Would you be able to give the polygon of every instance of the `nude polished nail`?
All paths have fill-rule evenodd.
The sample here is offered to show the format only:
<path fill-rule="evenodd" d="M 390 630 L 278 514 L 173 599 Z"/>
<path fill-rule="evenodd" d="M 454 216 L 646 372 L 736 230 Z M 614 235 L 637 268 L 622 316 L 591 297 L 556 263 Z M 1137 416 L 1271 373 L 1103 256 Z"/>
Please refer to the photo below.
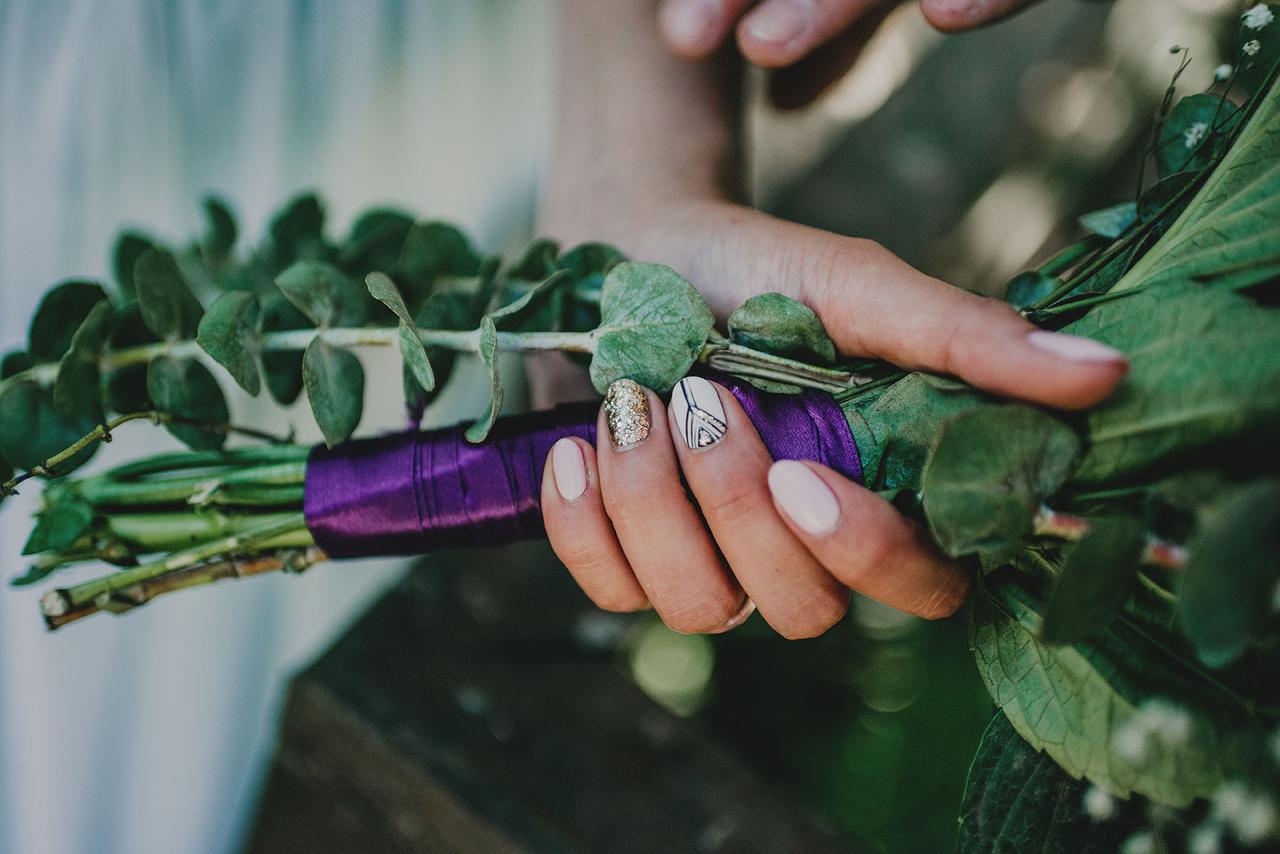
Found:
<path fill-rule="evenodd" d="M 651 427 L 651 417 L 647 396 L 643 387 L 629 379 L 622 379 L 611 384 L 607 390 L 604 405 L 607 426 L 613 445 L 621 451 L 636 447 L 648 437 Z"/>
<path fill-rule="evenodd" d="M 552 468 L 556 488 L 562 499 L 567 502 L 575 500 L 587 490 L 587 476 L 584 458 L 581 449 L 577 443 L 567 438 L 561 438 L 552 447 Z"/>
<path fill-rule="evenodd" d="M 771 0 L 749 15 L 746 21 L 746 29 L 750 37 L 758 41 L 779 45 L 790 44 L 803 35 L 811 26 L 814 10 L 813 0 Z"/>
<path fill-rule="evenodd" d="M 774 500 L 780 509 L 801 529 L 812 536 L 823 536 L 835 530 L 840 521 L 840 510 L 838 501 L 828 486 L 808 467 L 797 461 L 784 460 L 775 463 L 769 470 L 767 480 Z"/>
<path fill-rule="evenodd" d="M 702 47 L 720 16 L 720 0 L 674 0 L 663 7 L 661 24 L 668 37 L 675 43 L 685 50 L 696 50 Z"/>
<path fill-rule="evenodd" d="M 1122 352 L 1088 338 L 1073 335 L 1037 330 L 1028 334 L 1027 339 L 1029 344 L 1054 355 L 1071 361 L 1084 362 L 1124 362 L 1128 359 Z"/>

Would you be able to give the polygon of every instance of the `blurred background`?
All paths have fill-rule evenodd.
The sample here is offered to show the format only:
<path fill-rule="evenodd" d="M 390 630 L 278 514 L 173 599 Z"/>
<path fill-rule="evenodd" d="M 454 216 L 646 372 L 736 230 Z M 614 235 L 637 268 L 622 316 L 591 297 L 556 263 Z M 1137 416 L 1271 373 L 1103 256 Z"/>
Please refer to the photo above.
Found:
<path fill-rule="evenodd" d="M 991 709 L 968 654 L 963 618 L 928 625 L 860 599 L 846 621 L 822 639 L 791 644 L 773 637 L 759 620 L 717 639 L 676 636 L 648 617 L 618 618 L 592 611 L 544 549 L 527 548 L 495 556 L 445 556 L 405 574 L 400 563 L 329 565 L 300 578 L 268 577 L 176 597 L 120 620 L 96 619 L 46 636 L 31 591 L 0 594 L 0 852 L 188 852 L 278 848 L 267 806 L 291 817 L 278 766 L 266 785 L 288 678 L 318 657 L 386 590 L 433 604 L 407 612 L 437 626 L 444 606 L 456 604 L 456 635 L 486 652 L 456 642 L 444 653 L 394 642 L 402 664 L 452 687 L 440 696 L 481 728 L 465 738 L 443 717 L 382 710 L 407 739 L 480 738 L 522 756 L 494 698 L 466 677 L 472 661 L 497 685 L 516 682 L 540 665 L 580 657 L 634 686 L 651 701 L 851 848 L 933 851 L 952 847 L 965 770 Z M 234 202 L 246 235 L 259 234 L 273 209 L 295 192 L 313 187 L 325 198 L 331 231 L 344 233 L 357 211 L 377 203 L 458 222 L 485 248 L 512 251 L 531 236 L 538 183 L 546 152 L 555 44 L 552 0 L 0 0 L 0 351 L 23 344 L 27 321 L 46 286 L 72 276 L 107 278 L 113 235 L 130 225 L 177 243 L 200 230 L 198 199 L 211 190 Z M 1235 0 L 1048 0 L 1015 19 L 981 32 L 943 38 L 908 3 L 891 15 L 852 70 L 809 110 L 782 114 L 768 107 L 754 78 L 748 124 L 753 194 L 760 207 L 811 225 L 878 240 L 934 276 L 995 295 L 1012 275 L 1078 234 L 1075 215 L 1131 198 L 1151 119 L 1178 64 L 1171 45 L 1190 47 L 1185 92 L 1206 87 L 1220 59 L 1220 36 L 1241 5 Z M 34 496 L 28 492 L 0 514 L 0 569 L 15 576 Z M 303 408 L 280 412 L 238 396 L 234 415 L 316 437 Z M 351 652 L 327 657 L 308 677 L 357 687 L 370 662 Z M 463 372 L 429 417 L 439 424 L 466 416 L 475 376 Z M 404 613 L 383 605 L 352 636 L 396 638 L 407 629 Z M 711 823 L 689 841 L 689 850 L 736 850 L 733 823 Z M 396 393 L 381 395 L 372 382 L 364 430 L 397 424 Z M 127 431 L 94 465 L 156 448 L 157 433 Z M 536 623 L 547 643 L 530 647 L 522 630 Z M 515 601 L 498 580 L 523 579 Z M 433 644 L 424 622 L 406 638 Z"/>

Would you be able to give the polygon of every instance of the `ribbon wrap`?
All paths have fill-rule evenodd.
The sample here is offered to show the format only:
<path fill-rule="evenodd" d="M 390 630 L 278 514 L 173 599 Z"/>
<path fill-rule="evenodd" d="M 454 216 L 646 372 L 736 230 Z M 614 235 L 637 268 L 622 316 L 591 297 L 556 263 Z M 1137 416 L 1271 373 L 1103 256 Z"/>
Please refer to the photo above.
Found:
<path fill-rule="evenodd" d="M 484 444 L 467 443 L 463 425 L 424 432 L 414 431 L 349 442 L 331 449 L 317 445 L 308 458 L 304 492 L 304 515 L 315 542 L 332 558 L 419 554 L 447 548 L 500 545 L 545 537 L 540 504 L 542 476 L 547 455 L 555 441 L 571 435 L 595 444 L 598 403 L 565 404 L 550 410 L 500 418 Z M 737 377 L 701 372 L 729 389 L 744 408 L 774 459 L 800 459 L 820 462 L 853 479 L 861 480 L 860 458 L 844 414 L 831 396 L 816 392 L 785 395 L 765 393 Z"/>

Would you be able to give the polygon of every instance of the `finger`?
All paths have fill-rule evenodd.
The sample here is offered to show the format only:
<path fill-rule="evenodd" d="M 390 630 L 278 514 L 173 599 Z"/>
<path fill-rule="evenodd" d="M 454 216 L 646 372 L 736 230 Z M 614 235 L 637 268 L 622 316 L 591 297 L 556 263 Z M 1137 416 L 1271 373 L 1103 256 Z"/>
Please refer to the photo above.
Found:
<path fill-rule="evenodd" d="M 808 106 L 833 84 L 843 78 L 857 60 L 869 40 L 891 9 L 891 5 L 879 5 L 859 20 L 794 64 L 777 69 L 769 76 L 769 96 L 774 106 L 781 110 L 799 109 Z"/>
<path fill-rule="evenodd" d="M 818 463 L 779 460 L 769 470 L 768 483 L 775 504 L 792 531 L 836 578 L 855 590 L 905 612 L 931 619 L 952 615 L 964 601 L 971 583 L 968 573 L 937 550 L 922 527 L 900 515 L 888 502 Z"/>
<path fill-rule="evenodd" d="M 659 31 L 668 47 L 672 52 L 690 59 L 699 59 L 708 55 L 722 44 L 738 19 L 754 0 L 664 0 L 659 10 L 658 19 Z"/>
<path fill-rule="evenodd" d="M 879 6 L 884 0 L 764 0 L 740 21 L 737 28 L 737 42 L 744 56 L 755 65 L 774 68 L 794 63 L 844 30 L 873 8 Z"/>
<path fill-rule="evenodd" d="M 603 506 L 594 449 L 587 442 L 574 438 L 564 438 L 557 441 L 548 455 L 544 469 L 541 496 L 544 524 L 553 549 L 585 594 L 601 609 L 617 612 L 629 612 L 646 609 L 649 603 L 624 554 Z"/>
<path fill-rule="evenodd" d="M 766 481 L 772 459 L 748 417 L 731 393 L 699 376 L 684 378 L 671 393 L 670 421 L 682 470 L 701 511 L 733 573 L 766 621 L 785 638 L 807 638 L 821 635 L 844 616 L 848 603 L 848 589 L 824 570 L 777 514 Z"/>
<path fill-rule="evenodd" d="M 1066 409 L 1083 409 L 1098 403 L 1113 391 L 1128 371 L 1128 360 L 1122 353 L 1086 338 L 1038 330 L 1005 303 L 963 291 L 921 273 L 872 242 L 847 239 L 830 257 L 825 276 L 809 280 L 807 295 L 839 349 L 848 354 L 880 357 L 904 368 L 955 375 L 984 390 Z"/>
<path fill-rule="evenodd" d="M 920 0 L 921 9 L 927 21 L 936 28 L 945 31 L 964 30 L 990 23 L 1027 6 L 1037 0 Z"/>
<path fill-rule="evenodd" d="M 649 601 L 670 628 L 685 633 L 725 631 L 744 619 L 745 594 L 725 568 L 701 518 L 682 486 L 663 405 L 656 395 L 627 379 L 610 386 L 600 415 L 597 448 L 603 502 L 625 555 Z"/>

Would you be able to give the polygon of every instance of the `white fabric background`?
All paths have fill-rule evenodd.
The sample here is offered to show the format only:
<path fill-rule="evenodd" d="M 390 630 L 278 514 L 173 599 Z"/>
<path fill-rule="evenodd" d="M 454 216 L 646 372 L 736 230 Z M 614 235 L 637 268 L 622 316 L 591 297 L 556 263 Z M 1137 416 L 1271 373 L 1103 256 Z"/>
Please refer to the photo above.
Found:
<path fill-rule="evenodd" d="M 212 189 L 235 203 L 245 236 L 256 238 L 274 207 L 295 191 L 315 186 L 327 200 L 332 231 L 342 234 L 357 211 L 370 203 L 389 203 L 459 222 L 490 248 L 526 237 L 549 108 L 549 5 L 541 0 L 315 0 L 0 0 L 0 350 L 23 344 L 28 319 L 45 287 L 66 276 L 107 277 L 112 237 L 126 223 L 178 242 L 200 229 L 199 197 Z M 225 852 L 240 843 L 268 755 L 285 678 L 319 651 L 395 576 L 397 565 L 377 567 L 326 565 L 301 578 L 274 577 L 226 584 L 166 599 L 121 619 L 101 616 L 48 636 L 37 617 L 36 592 L 0 589 L 0 853 Z M 19 554 L 37 490 L 30 490 L 0 511 L 0 569 L 5 579 L 24 570 Z M 398 366 L 377 356 L 369 362 L 373 382 L 367 426 L 397 421 Z M 147 427 L 126 428 L 94 465 L 170 445 Z M 310 429 L 302 408 L 282 416 L 242 396 L 231 401 L 235 416 Z M 468 405 L 464 389 L 444 418 L 454 421 Z"/>

